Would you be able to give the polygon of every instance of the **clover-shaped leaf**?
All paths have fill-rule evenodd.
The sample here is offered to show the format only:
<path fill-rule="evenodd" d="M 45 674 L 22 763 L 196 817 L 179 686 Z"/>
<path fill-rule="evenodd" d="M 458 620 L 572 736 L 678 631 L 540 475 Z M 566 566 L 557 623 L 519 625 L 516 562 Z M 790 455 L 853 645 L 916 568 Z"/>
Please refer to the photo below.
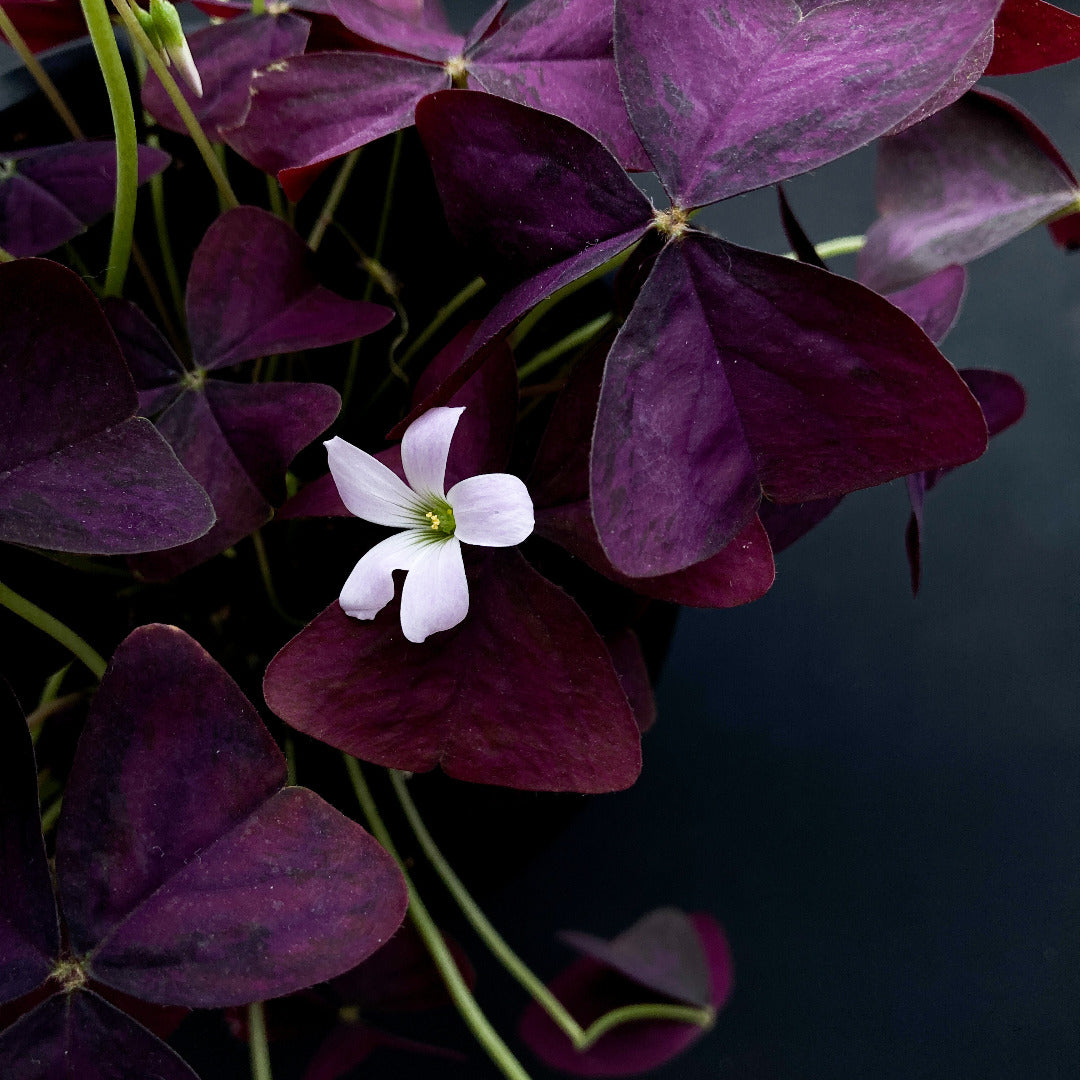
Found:
<path fill-rule="evenodd" d="M 185 543 L 207 532 L 215 518 L 205 492 L 180 465 L 172 451 L 147 420 L 136 418 L 137 397 L 118 345 L 93 295 L 75 274 L 54 262 L 27 258 L 0 266 L 0 397 L 6 404 L 0 427 L 0 540 L 55 550 L 107 554 L 153 551 Z"/>

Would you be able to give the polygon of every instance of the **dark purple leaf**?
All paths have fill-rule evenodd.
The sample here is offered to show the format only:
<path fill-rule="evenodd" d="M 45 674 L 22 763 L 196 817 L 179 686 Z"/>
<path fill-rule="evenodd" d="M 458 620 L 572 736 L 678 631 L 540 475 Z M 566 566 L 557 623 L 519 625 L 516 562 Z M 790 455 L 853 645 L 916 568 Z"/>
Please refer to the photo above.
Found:
<path fill-rule="evenodd" d="M 59 550 L 109 554 L 156 550 L 181 544 L 205 533 L 215 518 L 206 494 L 181 467 L 170 449 L 147 421 L 133 417 L 138 400 L 114 336 L 91 293 L 73 272 L 45 260 L 27 259 L 0 266 L 0 396 L 7 408 L 0 426 L 0 540 Z"/>
<path fill-rule="evenodd" d="M 1044 135 L 1013 105 L 996 95 L 975 91 L 951 107 L 895 137 L 881 141 L 876 191 L 880 218 L 868 229 L 866 245 L 858 256 L 859 279 L 878 291 L 891 291 L 908 285 L 950 264 L 964 264 L 988 252 L 1070 205 L 1077 196 L 1077 186 Z"/>
<path fill-rule="evenodd" d="M 1080 17 L 1042 0 L 1005 0 L 995 22 L 995 41 L 992 59 L 986 71 L 987 76 L 1025 73 L 1080 57 Z"/>
<path fill-rule="evenodd" d="M 642 146 L 631 127 L 618 82 L 613 55 L 613 5 L 605 0 L 536 0 L 517 12 L 468 55 L 469 74 L 488 92 L 568 119 L 596 136 L 627 169 L 646 170 L 652 168 Z"/>
<path fill-rule="evenodd" d="M 255 70 L 303 53 L 310 28 L 309 21 L 290 14 L 264 15 L 247 14 L 221 23 L 200 28 L 187 35 L 190 49 L 202 82 L 203 94 L 199 97 L 181 81 L 179 88 L 211 141 L 221 141 L 223 130 L 236 126 L 245 118 L 250 100 L 249 88 Z M 142 105 L 162 127 L 187 135 L 187 129 L 155 74 L 150 70 L 143 85 Z"/>
<path fill-rule="evenodd" d="M 940 343 L 955 323 L 965 294 L 967 275 L 963 266 L 951 265 L 904 289 L 888 293 L 887 299 L 907 314 L 918 324 L 932 341 Z"/>
<path fill-rule="evenodd" d="M 992 22 L 1001 0 L 975 0 L 959 6 L 951 0 L 913 0 L 901 6 L 865 0 L 818 4 L 805 14 L 790 0 L 716 0 L 691 8 L 673 0 L 616 0 L 615 51 L 622 86 L 633 123 L 673 201 L 685 207 L 699 206 L 786 178 L 833 160 L 884 133 L 943 87 Z"/>
<path fill-rule="evenodd" d="M 780 553 L 823 521 L 841 501 L 840 497 L 791 504 L 779 504 L 766 499 L 759 504 L 758 513 L 761 523 L 765 529 L 774 554 Z"/>
<path fill-rule="evenodd" d="M 153 626 L 138 628 L 118 648 L 95 699 L 71 772 L 57 839 L 57 877 L 72 944 L 89 974 L 107 985 L 149 1001 L 211 1007 L 278 996 L 338 974 L 373 952 L 399 926 L 407 899 L 394 861 L 361 829 L 304 788 L 284 788 L 285 762 L 251 706 L 228 676 L 200 647 L 175 627 Z"/>
<path fill-rule="evenodd" d="M 118 298 L 107 298 L 102 304 L 111 327 L 119 342 L 124 359 L 133 378 L 139 397 L 139 414 L 149 417 L 162 410 L 183 391 L 187 372 L 169 343 L 157 328 L 134 303 Z"/>
<path fill-rule="evenodd" d="M 87 34 L 86 26 L 81 7 L 77 0 L 5 0 L 4 9 L 30 48 L 35 53 Z"/>
<path fill-rule="evenodd" d="M 29 729 L 8 684 L 0 682 L 0 878 L 5 882 L 0 917 L 0 1003 L 10 1001 L 33 990 L 49 976 L 59 951 L 60 937 L 38 807 L 37 774 Z"/>
<path fill-rule="evenodd" d="M 199 365 L 210 370 L 256 357 L 335 344 L 374 332 L 390 322 L 394 313 L 381 305 L 345 299 L 320 285 L 309 264 L 310 251 L 296 232 L 268 211 L 245 206 L 226 212 L 211 226 L 194 255 L 188 279 L 186 301 L 193 356 Z"/>
<path fill-rule="evenodd" d="M 43 254 L 72 239 L 113 209 L 116 192 L 116 150 L 114 142 L 75 142 L 0 156 L 0 247 L 19 257 Z M 168 154 L 150 147 L 138 147 L 139 183 L 143 183 L 166 168 L 171 160 Z"/>
<path fill-rule="evenodd" d="M 73 993 L 54 995 L 0 1035 L 0 1074 L 7 1080 L 186 1080 L 198 1080 L 195 1073 L 166 1044 L 94 993 L 81 990 Z"/>
<path fill-rule="evenodd" d="M 454 778 L 533 790 L 596 792 L 622 789 L 633 783 L 640 768 L 639 732 L 602 641 L 574 602 L 530 568 L 515 550 L 490 549 L 467 561 L 471 608 L 465 622 L 418 645 L 407 642 L 401 633 L 397 603 L 389 605 L 371 622 L 350 619 L 335 602 L 276 655 L 267 671 L 263 692 L 272 711 L 300 730 L 367 761 L 409 771 L 426 771 L 439 764 Z"/>
<path fill-rule="evenodd" d="M 637 236 L 652 220 L 652 207 L 615 160 L 592 136 L 567 121 L 485 93 L 447 90 L 424 99 L 416 109 L 416 123 L 432 164 L 441 199 L 452 231 L 490 280 L 503 283 L 520 282 L 542 271 L 580 256 L 584 249 L 633 233 Z"/>
<path fill-rule="evenodd" d="M 751 518 L 762 491 L 778 502 L 796 502 L 831 497 L 925 468 L 956 464 L 975 458 L 985 447 L 985 426 L 977 405 L 956 373 L 911 320 L 860 285 L 797 262 L 747 250 L 695 233 L 663 250 L 609 355 L 593 443 L 591 491 L 594 517 L 607 554 L 617 569 L 634 577 L 657 576 L 700 562 L 723 549 Z"/>
<path fill-rule="evenodd" d="M 632 708 L 639 730 L 643 733 L 649 730 L 655 722 L 657 713 L 652 684 L 638 637 L 632 630 L 625 628 L 605 637 L 605 641 L 622 688 Z"/>
<path fill-rule="evenodd" d="M 639 942 L 633 940 L 641 933 L 652 936 L 654 914 L 608 944 L 584 935 L 575 936 L 575 944 L 588 942 L 588 950 L 603 956 L 615 966 L 589 955 L 575 962 L 549 983 L 550 988 L 581 1024 L 588 1024 L 614 1008 L 658 999 L 651 985 L 658 973 L 669 977 L 662 980 L 685 989 L 688 979 L 712 1008 L 720 1009 L 730 995 L 733 979 L 731 955 L 721 928 L 708 914 L 655 913 L 666 922 L 677 917 L 687 921 L 682 933 Z M 622 1025 L 605 1034 L 590 1050 L 579 1052 L 534 1002 L 525 1010 L 518 1033 L 536 1054 L 550 1066 L 581 1076 L 626 1076 L 645 1072 L 668 1061 L 705 1034 L 706 1029 L 694 1024 L 669 1021 L 645 1021 Z M 685 994 L 673 998 L 665 996 L 660 1000 L 685 1001 Z M 696 939 L 697 949 L 693 949 L 689 933 Z M 675 938 L 674 944 L 666 944 L 664 937 Z"/>
<path fill-rule="evenodd" d="M 395 5 L 376 3 L 371 0 L 330 0 L 330 8 L 343 25 L 360 37 L 398 52 L 441 63 L 463 52 L 465 41 L 463 37 L 437 28 L 428 21 L 421 21 L 400 11 L 392 10 Z"/>
<path fill-rule="evenodd" d="M 411 126 L 417 101 L 428 93 L 448 87 L 451 80 L 440 64 L 391 55 L 351 52 L 324 52 L 291 59 L 258 73 L 251 86 L 251 107 L 242 125 L 226 133 L 228 144 L 254 165 L 270 174 L 278 174 L 289 192 L 291 174 L 334 159 L 389 133 Z"/>

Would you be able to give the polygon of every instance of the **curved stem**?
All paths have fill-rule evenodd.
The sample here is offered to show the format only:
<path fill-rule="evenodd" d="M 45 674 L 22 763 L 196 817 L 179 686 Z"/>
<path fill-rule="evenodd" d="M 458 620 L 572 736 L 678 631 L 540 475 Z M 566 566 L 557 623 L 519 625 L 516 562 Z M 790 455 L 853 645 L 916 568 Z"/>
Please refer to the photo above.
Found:
<path fill-rule="evenodd" d="M 439 329 L 465 304 L 485 288 L 485 280 L 481 277 L 476 277 L 465 286 L 437 311 L 431 321 L 412 343 L 403 355 L 399 363 L 401 367 L 405 368 L 418 351 L 423 348 Z"/>
<path fill-rule="evenodd" d="M 815 245 L 815 250 L 819 257 L 823 260 L 859 252 L 866 245 L 866 236 L 861 234 L 834 238 Z M 795 252 L 786 252 L 784 258 L 795 259 Z"/>
<path fill-rule="evenodd" d="M 202 128 L 168 68 L 140 25 L 132 10 L 128 0 L 113 0 L 113 4 L 132 39 L 142 51 L 148 63 L 160 80 L 165 91 L 181 118 L 190 136 L 193 140 L 217 187 L 223 205 L 228 208 L 235 208 L 239 203 L 226 177 Z M 81 0 L 85 4 L 96 0 Z M 103 0 L 95 1 L 103 4 Z"/>
<path fill-rule="evenodd" d="M 255 1002 L 248 1005 L 248 1038 L 252 1080 L 272 1080 L 272 1075 L 264 1008 L 262 1002 Z"/>
<path fill-rule="evenodd" d="M 646 1020 L 667 1020 L 696 1024 L 704 1028 L 711 1026 L 716 1016 L 712 1009 L 662 1003 L 651 1003 L 621 1007 L 600 1017 L 587 1028 L 583 1028 L 546 986 L 517 955 L 483 913 L 441 853 L 427 829 L 407 788 L 403 773 L 391 770 L 390 777 L 395 793 L 425 855 L 471 925 L 495 957 L 530 995 L 567 1037 L 578 1051 L 586 1051 L 604 1034 L 621 1024 Z"/>
<path fill-rule="evenodd" d="M 0 5 L 0 31 L 17 54 L 73 138 L 80 141 L 85 137 L 66 103 L 44 68 L 33 53 L 4 9 Z"/>
<path fill-rule="evenodd" d="M 309 235 L 308 245 L 313 251 L 318 249 L 327 228 L 333 220 L 337 207 L 340 202 L 359 157 L 361 148 L 357 148 L 346 155 L 344 159 L 318 217 Z"/>
<path fill-rule="evenodd" d="M 18 594 L 0 582 L 0 604 L 24 620 L 50 636 L 75 656 L 100 680 L 104 673 L 107 665 L 101 655 L 72 630 L 53 616 Z"/>
<path fill-rule="evenodd" d="M 518 369 L 519 380 L 524 380 L 554 360 L 586 343 L 607 326 L 615 316 L 609 313 L 593 320 L 572 332 L 548 348 L 538 353 Z"/>
<path fill-rule="evenodd" d="M 133 236 L 138 184 L 138 148 L 134 108 L 127 78 L 104 0 L 80 0 L 81 5 L 108 94 L 116 144 L 116 193 L 105 289 L 105 296 L 121 296 L 130 257 Z"/>
<path fill-rule="evenodd" d="M 408 914 L 425 945 L 458 1011 L 491 1060 L 508 1080 L 530 1080 L 529 1075 L 492 1026 L 471 993 L 444 939 L 420 898 L 394 847 L 391 837 L 382 820 L 357 761 L 349 755 L 343 755 L 353 788 L 372 833 L 382 846 L 398 861 L 408 889 L 409 901 Z"/>

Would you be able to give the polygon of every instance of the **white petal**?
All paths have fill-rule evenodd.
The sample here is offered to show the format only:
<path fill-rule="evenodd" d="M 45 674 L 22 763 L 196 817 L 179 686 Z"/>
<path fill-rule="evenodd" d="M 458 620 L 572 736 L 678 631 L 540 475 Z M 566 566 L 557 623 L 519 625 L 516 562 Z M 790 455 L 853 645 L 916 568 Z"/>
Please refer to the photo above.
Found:
<path fill-rule="evenodd" d="M 445 498 L 444 483 L 447 457 L 456 426 L 464 408 L 437 407 L 431 409 L 419 417 L 410 425 L 404 434 L 401 445 L 401 452 L 403 469 L 411 487 L 419 494 L 432 494 L 440 498 Z"/>
<path fill-rule="evenodd" d="M 455 525 L 455 537 L 464 543 L 494 547 L 511 546 L 521 543 L 532 533 L 534 526 L 533 503 L 525 485 L 518 477 L 503 473 L 480 474 L 466 479 L 453 486 L 446 498 L 454 513 Z"/>
<path fill-rule="evenodd" d="M 336 436 L 324 444 L 327 448 L 330 470 L 342 500 L 349 511 L 356 516 L 373 523 L 404 528 L 416 525 L 418 500 L 415 494 L 394 472 L 371 455 Z"/>
<path fill-rule="evenodd" d="M 420 643 L 433 633 L 448 629 L 462 622 L 468 613 L 469 597 L 460 544 L 454 537 L 445 541 L 425 544 L 423 552 L 408 574 L 402 592 L 400 612 L 402 631 L 409 641 Z"/>
<path fill-rule="evenodd" d="M 394 597 L 394 583 L 392 575 L 394 570 L 409 570 L 419 562 L 430 545 L 419 529 L 412 529 L 395 534 L 370 549 L 356 565 L 342 589 L 338 602 L 346 614 L 359 619 L 372 619 Z"/>

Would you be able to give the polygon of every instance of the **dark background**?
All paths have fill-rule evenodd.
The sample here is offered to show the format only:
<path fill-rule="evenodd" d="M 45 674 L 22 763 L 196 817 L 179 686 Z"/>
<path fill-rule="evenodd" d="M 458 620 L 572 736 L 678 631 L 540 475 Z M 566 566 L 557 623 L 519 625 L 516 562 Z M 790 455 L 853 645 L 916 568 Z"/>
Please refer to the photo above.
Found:
<path fill-rule="evenodd" d="M 776 585 L 762 601 L 735 611 L 683 612 L 659 688 L 659 722 L 646 739 L 644 775 L 630 792 L 589 800 L 571 826 L 507 885 L 486 898 L 489 912 L 517 950 L 547 976 L 570 958 L 551 936 L 562 927 L 612 935 L 661 903 L 713 912 L 727 928 L 736 958 L 736 992 L 712 1034 L 655 1075 L 666 1080 L 1019 1080 L 1080 1076 L 1080 834 L 1080 668 L 1077 555 L 1080 550 L 1080 256 L 1066 257 L 1038 229 L 972 266 L 966 307 L 943 350 L 956 365 L 998 368 L 1018 376 L 1030 395 L 1025 420 L 995 440 L 985 458 L 947 478 L 927 499 L 923 592 L 912 599 L 902 545 L 908 505 L 901 483 L 852 496 L 825 523 L 779 559 Z M 790 200 L 814 240 L 863 231 L 873 217 L 873 153 L 867 150 L 789 184 Z M 1074 164 L 1080 163 L 1080 67 L 990 81 L 1030 111 Z M 785 251 L 771 192 L 759 192 L 709 210 L 700 220 L 726 238 L 766 250 Z M 469 1065 L 453 1066 L 381 1052 L 361 1076 L 496 1076 L 472 1049 Z M 505 1031 L 512 1026 L 524 997 L 504 976 L 481 962 L 480 1000 Z M 244 1057 L 208 1047 L 201 1031 L 180 1041 L 201 1075 L 245 1075 Z M 498 862 L 504 840 L 494 824 L 456 841 Z M 484 5 L 451 4 L 464 24 Z M 469 1047 L 452 1017 L 445 1024 L 450 1041 Z M 535 1077 L 548 1075 L 515 1043 Z"/>

